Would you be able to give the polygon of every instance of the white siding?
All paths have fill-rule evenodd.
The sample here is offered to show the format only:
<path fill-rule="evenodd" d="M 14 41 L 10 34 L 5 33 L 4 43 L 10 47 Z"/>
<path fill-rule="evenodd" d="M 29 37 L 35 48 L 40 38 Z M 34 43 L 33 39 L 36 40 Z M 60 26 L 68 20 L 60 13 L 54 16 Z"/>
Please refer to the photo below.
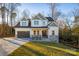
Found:
<path fill-rule="evenodd" d="M 48 33 L 48 38 L 52 41 L 58 43 L 59 41 L 59 28 L 54 26 L 49 26 Z M 54 31 L 54 35 L 52 35 L 52 31 Z"/>
<path fill-rule="evenodd" d="M 49 24 L 48 29 L 48 38 L 46 39 L 38 40 L 41 41 L 53 41 L 58 43 L 59 41 L 59 27 L 51 25 L 51 27 Z M 36 19 L 38 20 L 31 20 L 31 26 L 34 27 L 38 27 L 38 28 L 43 26 L 47 26 L 48 24 L 48 20 L 40 20 Z M 30 37 L 35 34 L 33 33 L 32 28 L 15 28 L 15 35 L 17 38 L 17 32 L 20 31 L 30 31 Z M 20 26 L 22 26 L 22 22 L 26 22 L 26 25 L 24 26 L 28 26 L 28 22 L 30 21 L 27 20 L 25 21 L 20 21 Z M 36 24 L 35 26 L 34 21 L 38 21 L 39 23 L 37 26 Z M 41 36 L 43 34 L 41 32 L 43 31 L 40 31 Z M 52 35 L 52 33 L 54 30 L 54 35 Z"/>
<path fill-rule="evenodd" d="M 58 27 L 52 26 L 50 26 L 48 31 L 48 35 L 52 35 L 52 31 L 54 31 L 56 36 L 58 36 L 59 32 L 59 31 Z"/>
<path fill-rule="evenodd" d="M 32 27 L 36 27 L 47 26 L 48 22 L 48 20 L 40 20 L 36 19 L 38 20 L 31 20 L 31 25 Z M 35 25 L 34 22 L 37 21 L 40 23 L 37 25 Z M 46 24 L 43 23 L 44 21 L 45 23 Z"/>
<path fill-rule="evenodd" d="M 30 31 L 30 37 L 31 35 L 31 31 L 33 31 L 29 28 L 15 28 L 15 35 L 17 38 L 17 32 L 20 31 Z"/>
<path fill-rule="evenodd" d="M 41 20 L 42 24 L 42 26 L 47 26 L 48 24 L 48 20 Z M 45 25 L 44 23 L 45 21 Z"/>

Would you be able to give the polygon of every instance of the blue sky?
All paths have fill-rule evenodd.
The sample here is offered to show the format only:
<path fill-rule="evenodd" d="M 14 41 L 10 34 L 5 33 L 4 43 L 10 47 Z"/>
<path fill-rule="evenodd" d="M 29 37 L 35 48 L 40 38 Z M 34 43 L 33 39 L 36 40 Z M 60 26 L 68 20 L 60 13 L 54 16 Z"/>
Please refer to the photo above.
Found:
<path fill-rule="evenodd" d="M 24 3 L 23 5 L 22 3 L 20 7 L 19 5 L 19 10 L 22 12 L 24 9 L 28 11 L 28 9 L 30 13 L 28 14 L 32 15 L 40 12 L 41 13 L 45 15 L 46 16 L 48 16 L 50 13 L 50 5 L 47 3 Z M 70 12 L 75 8 L 79 8 L 79 5 L 75 3 L 60 3 L 60 5 L 59 3 L 57 7 L 58 11 L 64 12 L 62 13 L 66 14 L 70 15 Z"/>
<path fill-rule="evenodd" d="M 48 15 L 50 10 L 49 8 L 50 6 L 48 4 L 44 3 L 27 3 L 25 4 L 21 4 L 20 9 L 21 11 L 26 10 L 27 12 L 27 9 L 30 13 L 30 15 L 36 14 L 39 13 L 43 13 L 44 15 Z"/>
<path fill-rule="evenodd" d="M 65 14 L 70 15 L 70 14 L 75 8 L 79 8 L 79 5 L 75 3 L 65 3 L 61 4 L 57 7 L 59 11 L 63 12 Z"/>

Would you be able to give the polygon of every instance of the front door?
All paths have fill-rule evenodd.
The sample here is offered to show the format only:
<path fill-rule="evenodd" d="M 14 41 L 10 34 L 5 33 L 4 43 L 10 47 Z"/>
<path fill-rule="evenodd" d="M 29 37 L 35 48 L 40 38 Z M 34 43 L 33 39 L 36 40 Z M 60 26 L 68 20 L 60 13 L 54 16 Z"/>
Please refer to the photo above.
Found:
<path fill-rule="evenodd" d="M 42 37 L 48 37 L 47 34 L 47 30 L 43 30 L 42 33 Z"/>

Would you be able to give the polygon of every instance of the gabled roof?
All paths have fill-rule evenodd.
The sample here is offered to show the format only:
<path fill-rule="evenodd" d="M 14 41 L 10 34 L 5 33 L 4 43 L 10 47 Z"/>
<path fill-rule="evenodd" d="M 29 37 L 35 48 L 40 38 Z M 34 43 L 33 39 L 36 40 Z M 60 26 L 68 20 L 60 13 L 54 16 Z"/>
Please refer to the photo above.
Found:
<path fill-rule="evenodd" d="M 14 26 L 17 28 L 30 28 L 30 24 L 27 26 L 20 26 L 20 22 L 16 24 L 18 25 Z"/>
<path fill-rule="evenodd" d="M 20 22 L 19 21 L 15 27 L 16 28 L 48 28 L 48 26 L 44 26 L 36 27 L 31 26 L 30 22 L 28 26 L 20 26 Z"/>
<path fill-rule="evenodd" d="M 40 13 L 36 14 L 36 15 L 32 17 L 32 19 L 36 20 L 39 19 L 37 20 L 41 19 L 39 20 L 44 20 L 48 19 L 48 21 L 54 21 L 52 17 L 46 17 Z"/>
<path fill-rule="evenodd" d="M 54 22 L 50 22 L 52 23 L 48 24 L 48 26 L 56 26 L 58 25 Z"/>
<path fill-rule="evenodd" d="M 25 18 L 20 19 L 25 21 L 27 19 Z"/>
<path fill-rule="evenodd" d="M 13 27 L 21 28 L 19 27 L 24 28 L 26 28 L 31 26 L 30 22 L 29 25 L 27 26 L 20 26 L 20 21 L 21 21 L 25 20 L 23 21 L 29 20 L 30 21 L 30 19 L 23 18 Z"/>
<path fill-rule="evenodd" d="M 44 26 L 36 27 L 32 27 L 30 23 L 28 26 L 20 26 L 20 22 L 14 27 L 17 28 L 48 28 L 48 26 Z"/>
<path fill-rule="evenodd" d="M 29 22 L 29 25 L 27 26 L 20 26 L 20 20 L 15 27 L 20 28 L 37 28 L 37 27 L 31 27 L 31 22 Z M 46 17 L 45 18 L 49 20 L 47 21 L 55 21 L 50 17 Z M 29 20 L 30 21 L 31 19 L 22 18 L 21 20 Z M 50 26 L 56 26 L 56 24 L 50 24 L 52 23 L 48 24 Z M 38 27 L 40 28 L 47 28 L 47 26 L 44 27 L 43 25 L 42 27 Z"/>
<path fill-rule="evenodd" d="M 46 20 L 46 18 L 44 17 L 45 16 L 40 13 L 37 14 L 31 18 L 34 20 L 38 20 L 36 19 L 40 20 L 38 19 L 42 20 Z"/>

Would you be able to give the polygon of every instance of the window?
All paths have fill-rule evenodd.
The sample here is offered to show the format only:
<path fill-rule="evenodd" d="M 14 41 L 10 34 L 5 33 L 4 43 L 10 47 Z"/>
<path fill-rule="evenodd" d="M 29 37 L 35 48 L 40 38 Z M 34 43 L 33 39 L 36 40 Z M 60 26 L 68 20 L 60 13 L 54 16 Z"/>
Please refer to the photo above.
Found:
<path fill-rule="evenodd" d="M 21 26 L 27 26 L 28 25 L 27 21 L 21 21 Z"/>
<path fill-rule="evenodd" d="M 34 21 L 34 25 L 39 25 L 39 21 Z"/>
<path fill-rule="evenodd" d="M 55 35 L 55 31 L 52 31 L 52 35 Z"/>
<path fill-rule="evenodd" d="M 43 25 L 45 25 L 45 21 L 43 21 Z"/>
<path fill-rule="evenodd" d="M 26 22 L 22 22 L 22 26 L 26 26 Z"/>

